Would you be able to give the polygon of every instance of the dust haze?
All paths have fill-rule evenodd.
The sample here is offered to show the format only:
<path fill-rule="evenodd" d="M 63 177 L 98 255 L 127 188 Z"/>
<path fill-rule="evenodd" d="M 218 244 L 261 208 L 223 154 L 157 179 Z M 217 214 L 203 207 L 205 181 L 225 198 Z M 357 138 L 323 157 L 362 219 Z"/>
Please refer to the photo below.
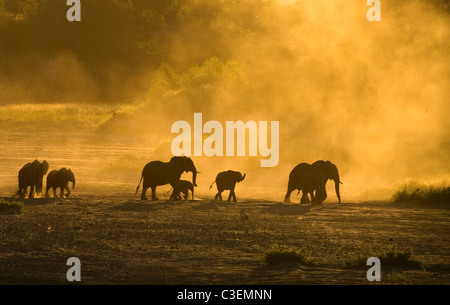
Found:
<path fill-rule="evenodd" d="M 46 147 L 53 137 L 47 131 L 32 149 L 44 149 L 46 159 L 55 158 L 57 164 L 72 164 L 87 181 L 89 177 L 83 167 L 91 155 L 97 182 L 102 180 L 101 171 L 126 155 L 131 155 L 125 169 L 129 171 L 122 182 L 137 185 L 142 166 L 155 158 L 166 162 L 171 158 L 170 141 L 177 135 L 169 133 L 172 123 L 183 119 L 193 124 L 193 112 L 203 112 L 203 121 L 280 121 L 280 162 L 276 168 L 259 168 L 260 157 L 192 157 L 199 171 L 198 183 L 201 189 L 198 194 L 213 197 L 208 188 L 219 171 L 232 169 L 247 173 L 247 178 L 236 190 L 237 195 L 282 200 L 290 171 L 297 163 L 330 160 L 338 166 L 341 174 L 343 200 L 353 199 L 369 189 L 388 187 L 403 179 L 414 178 L 441 181 L 447 179 L 450 171 L 449 74 L 450 28 L 448 1 L 382 1 L 381 22 L 368 22 L 366 1 L 253 1 L 82 1 L 82 22 L 70 23 L 64 18 L 68 6 L 48 4 L 52 1 L 4 1 L 0 2 L 0 110 L 16 104 L 38 104 L 51 110 L 53 104 L 74 104 L 83 109 L 90 105 L 109 105 L 103 118 L 96 118 L 87 131 L 76 132 L 81 117 L 76 115 L 58 123 L 71 128 L 67 136 L 59 136 L 65 155 Z M 10 124 L 26 125 L 23 121 L 14 122 L 14 115 L 0 117 L 2 130 Z M 31 161 L 37 154 L 31 149 L 28 157 Z M 331 190 L 329 200 L 337 200 Z M 113 147 L 110 154 L 105 147 Z M 83 140 L 75 140 L 86 134 Z"/>

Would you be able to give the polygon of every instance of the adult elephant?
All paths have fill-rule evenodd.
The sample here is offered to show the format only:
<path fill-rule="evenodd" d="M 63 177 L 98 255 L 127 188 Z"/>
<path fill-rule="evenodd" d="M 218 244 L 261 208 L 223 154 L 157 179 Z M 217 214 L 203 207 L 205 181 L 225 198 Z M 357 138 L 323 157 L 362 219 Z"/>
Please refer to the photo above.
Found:
<path fill-rule="evenodd" d="M 215 182 L 217 187 L 218 192 L 215 196 L 215 200 L 222 200 L 222 192 L 225 190 L 230 190 L 228 201 L 230 201 L 233 196 L 233 202 L 237 202 L 235 191 L 235 187 L 236 183 L 243 181 L 245 178 L 246 174 L 242 175 L 241 173 L 236 171 L 229 170 L 227 171 L 221 172 L 216 176 L 216 180 L 210 185 L 210 190 Z"/>
<path fill-rule="evenodd" d="M 285 198 L 285 203 L 290 203 L 290 196 L 292 192 L 296 189 L 300 190 L 303 186 L 301 177 L 306 171 L 313 170 L 319 171 L 323 176 L 324 182 L 324 186 L 328 180 L 333 180 L 335 184 L 335 190 L 339 203 L 341 203 L 340 190 L 340 185 L 341 183 L 338 170 L 335 164 L 334 164 L 329 161 L 318 160 L 312 164 L 302 163 L 296 166 L 291 172 L 289 176 L 288 189 Z M 321 203 L 327 198 L 326 187 L 320 197 L 316 199 L 317 203 Z M 302 201 L 306 201 L 304 197 L 308 194 L 303 193 L 302 197 Z"/>
<path fill-rule="evenodd" d="M 49 191 L 51 187 L 53 190 L 53 198 L 57 198 L 56 189 L 60 187 L 61 193 L 60 198 L 64 198 L 64 188 L 67 192 L 66 197 L 69 197 L 71 193 L 68 183 L 72 181 L 72 189 L 74 189 L 75 183 L 75 177 L 73 172 L 69 169 L 65 168 L 61 168 L 60 170 L 54 170 L 50 172 L 47 176 L 46 194 L 46 198 L 49 198 Z"/>
<path fill-rule="evenodd" d="M 142 181 L 143 183 L 143 187 L 141 196 L 141 200 L 147 200 L 146 193 L 147 189 L 151 187 L 152 193 L 152 200 L 158 200 L 156 193 L 156 187 L 161 185 L 170 184 L 174 189 L 177 185 L 183 172 L 193 172 L 192 184 L 197 187 L 196 181 L 197 171 L 193 162 L 190 158 L 183 156 L 177 156 L 171 158 L 170 162 L 153 161 L 145 165 L 143 169 L 140 182 L 136 189 L 136 195 Z"/>
<path fill-rule="evenodd" d="M 44 160 L 42 163 L 36 160 L 31 163 L 26 164 L 19 170 L 18 179 L 19 189 L 16 194 L 20 196 L 20 198 L 25 198 L 27 192 L 28 186 L 30 189 L 29 198 L 34 198 L 35 190 L 38 195 L 42 192 L 43 180 L 44 175 L 48 172 L 49 164 Z"/>

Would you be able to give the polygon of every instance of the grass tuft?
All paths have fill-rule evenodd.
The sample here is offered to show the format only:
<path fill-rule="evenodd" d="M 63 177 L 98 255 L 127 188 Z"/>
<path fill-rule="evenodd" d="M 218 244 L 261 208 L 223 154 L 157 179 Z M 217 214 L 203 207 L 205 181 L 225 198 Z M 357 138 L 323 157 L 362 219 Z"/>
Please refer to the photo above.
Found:
<path fill-rule="evenodd" d="M 263 257 L 263 263 L 268 266 L 271 266 L 284 263 L 291 262 L 297 262 L 307 266 L 312 266 L 316 265 L 316 263 L 310 252 L 304 249 L 294 249 L 279 245 L 275 244 L 276 245 L 272 245 L 268 251 L 266 251 Z"/>
<path fill-rule="evenodd" d="M 16 213 L 20 213 L 24 211 L 24 203 L 20 201 L 10 201 L 3 199 L 5 198 L 0 198 L 0 211 L 13 210 L 14 212 L 14 209 Z"/>
<path fill-rule="evenodd" d="M 387 248 L 383 250 L 379 253 L 375 255 L 366 255 L 360 254 L 353 258 L 346 260 L 343 266 L 348 269 L 363 268 L 367 267 L 366 263 L 368 258 L 374 256 L 380 258 L 381 268 L 396 268 L 419 269 L 423 269 L 422 263 L 412 258 L 413 252 L 411 248 L 404 250 L 399 250 L 396 244 L 389 244 Z"/>

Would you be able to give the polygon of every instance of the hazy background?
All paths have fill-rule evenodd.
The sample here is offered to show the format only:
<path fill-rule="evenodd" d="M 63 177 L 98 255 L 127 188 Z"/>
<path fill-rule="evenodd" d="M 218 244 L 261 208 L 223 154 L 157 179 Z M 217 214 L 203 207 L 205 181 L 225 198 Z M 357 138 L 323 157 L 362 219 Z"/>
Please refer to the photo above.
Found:
<path fill-rule="evenodd" d="M 309 1 L 217 0 L 82 0 L 82 22 L 67 22 L 65 1 L 0 0 L 0 138 L 3 160 L 0 169 L 8 172 L 1 185 L 16 185 L 17 171 L 23 164 L 22 159 L 4 159 L 18 154 L 9 149 L 17 138 L 10 135 L 12 129 L 26 138 L 28 122 L 58 124 L 59 128 L 46 127 L 38 141 L 23 141 L 34 150 L 21 150 L 23 159 L 46 158 L 58 166 L 72 163 L 85 181 L 95 172 L 99 181 L 106 181 L 116 175 L 133 185 L 138 183 L 142 165 L 154 159 L 167 160 L 171 157 L 170 142 L 176 136 L 169 133 L 173 121 L 186 120 L 193 123 L 193 112 L 203 112 L 203 121 L 250 120 L 280 121 L 280 162 L 276 168 L 263 169 L 259 167 L 260 157 L 222 158 L 195 157 L 194 161 L 200 171 L 201 192 L 214 196 L 207 189 L 219 171 L 233 169 L 247 172 L 246 190 L 268 191 L 274 198 L 282 199 L 290 170 L 298 163 L 322 159 L 334 162 L 341 171 L 343 198 L 373 199 L 386 196 L 382 189 L 408 178 L 445 182 L 450 172 L 450 105 L 449 101 L 450 1 L 381 1 L 381 22 L 370 22 L 365 18 L 368 7 L 363 0 Z M 53 145 L 52 136 L 65 128 L 72 131 L 61 137 L 57 145 L 71 152 L 66 161 Z M 96 154 L 96 144 L 104 148 L 115 144 L 114 153 Z M 83 171 L 81 165 L 94 155 L 102 160 L 92 158 L 93 169 Z M 336 200 L 331 190 L 328 200 Z"/>

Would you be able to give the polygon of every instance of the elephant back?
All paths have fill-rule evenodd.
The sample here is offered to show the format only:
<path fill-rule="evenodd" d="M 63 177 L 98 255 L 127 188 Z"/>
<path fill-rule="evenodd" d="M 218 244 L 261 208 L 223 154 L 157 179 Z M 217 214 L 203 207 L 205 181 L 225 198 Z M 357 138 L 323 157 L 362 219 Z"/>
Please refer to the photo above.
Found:
<path fill-rule="evenodd" d="M 56 176 L 58 171 L 56 170 L 52 170 L 52 171 L 48 173 L 47 178 L 47 187 L 51 187 L 55 186 L 55 181 L 56 183 L 55 178 Z"/>
<path fill-rule="evenodd" d="M 23 187 L 37 183 L 36 182 L 36 176 L 37 172 L 35 166 L 31 163 L 26 163 L 19 171 L 18 179 L 19 181 L 19 187 Z"/>

